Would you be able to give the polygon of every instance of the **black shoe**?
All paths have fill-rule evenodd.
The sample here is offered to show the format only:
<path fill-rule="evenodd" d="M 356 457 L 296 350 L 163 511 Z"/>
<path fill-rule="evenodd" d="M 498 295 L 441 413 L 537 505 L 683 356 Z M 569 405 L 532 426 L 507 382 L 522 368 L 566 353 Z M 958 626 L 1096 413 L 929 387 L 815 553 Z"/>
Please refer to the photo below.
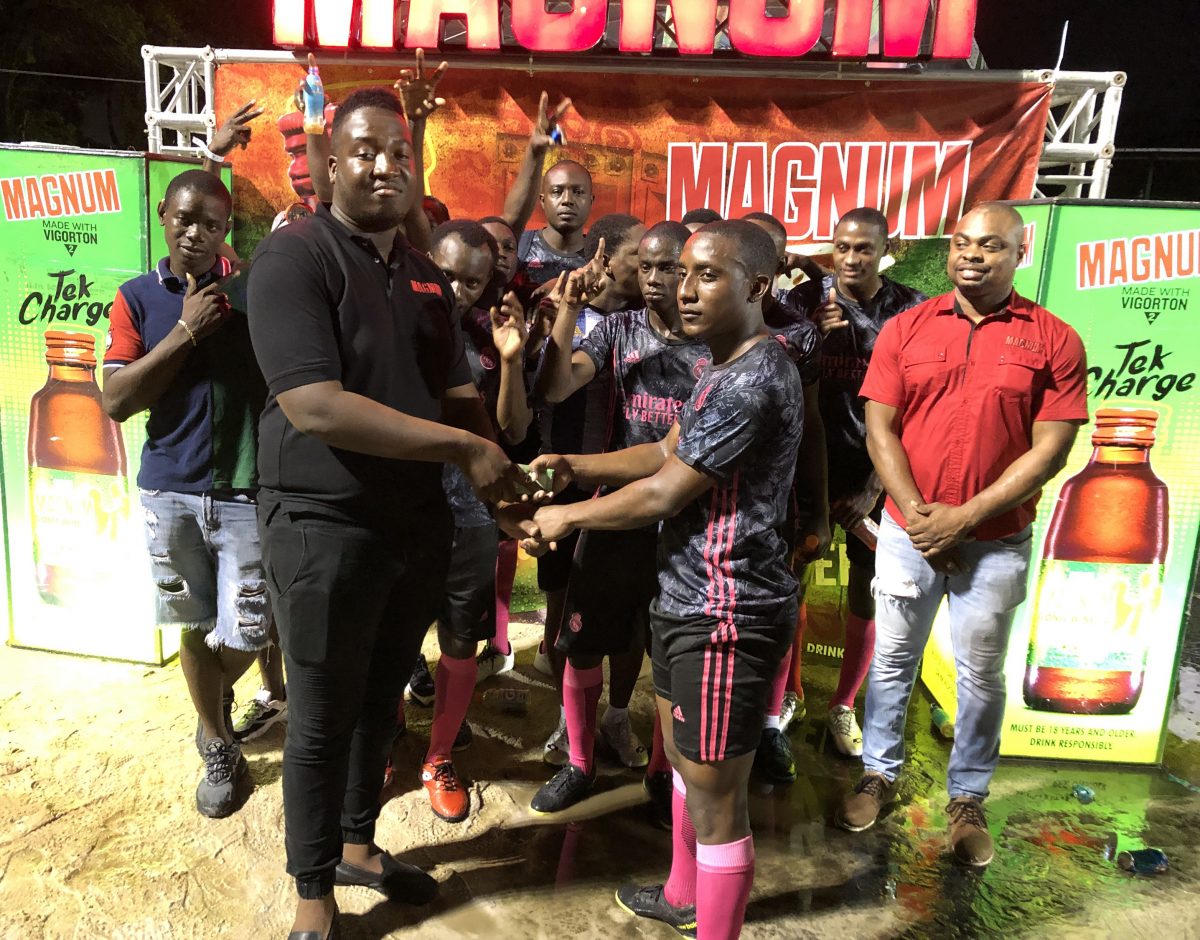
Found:
<path fill-rule="evenodd" d="M 232 712 L 234 701 L 233 691 L 223 694 L 223 715 L 226 729 L 230 736 L 234 737 L 233 731 Z M 205 753 L 203 725 L 202 721 L 198 718 L 195 736 L 195 745 L 198 753 L 204 758 Z"/>
<path fill-rule="evenodd" d="M 531 808 L 535 813 L 544 814 L 555 813 L 565 810 L 581 801 L 590 793 L 595 781 L 595 769 L 589 775 L 573 764 L 567 764 L 539 789 L 531 801 Z"/>
<path fill-rule="evenodd" d="M 426 657 L 420 653 L 414 666 L 407 688 L 407 697 L 412 701 L 427 708 L 434 703 L 436 689 L 434 679 L 430 673 Z"/>
<path fill-rule="evenodd" d="M 626 885 L 617 890 L 615 897 L 619 906 L 631 914 L 661 921 L 671 926 L 681 936 L 693 938 L 697 936 L 697 922 L 695 905 L 680 909 L 672 905 L 664 898 L 664 886 L 660 884 L 651 886 Z"/>
<path fill-rule="evenodd" d="M 323 939 L 318 931 L 290 931 L 286 940 L 339 940 L 341 935 L 338 928 L 338 913 L 336 908 L 334 914 L 329 931 Z"/>
<path fill-rule="evenodd" d="M 459 752 L 468 748 L 473 741 L 473 732 L 468 722 L 464 719 L 456 736 L 451 747 L 453 752 Z"/>
<path fill-rule="evenodd" d="M 213 739 L 206 742 L 204 754 L 205 772 L 196 790 L 196 805 L 199 812 L 208 818 L 222 818 L 231 814 L 235 808 L 237 783 L 247 775 L 249 769 L 238 744 L 225 744 L 221 739 Z"/>
<path fill-rule="evenodd" d="M 385 895 L 389 900 L 422 906 L 433 900 L 438 892 L 438 882 L 417 867 L 397 860 L 388 853 L 382 852 L 382 874 L 355 866 L 343 860 L 338 863 L 335 874 L 335 886 L 359 886 L 371 888 Z"/>
<path fill-rule="evenodd" d="M 669 831 L 673 828 L 673 817 L 672 808 L 674 788 L 672 773 L 668 771 L 645 775 L 643 779 L 643 788 L 650 798 L 649 806 L 652 819 L 658 826 Z"/>
<path fill-rule="evenodd" d="M 796 780 L 797 773 L 795 763 L 788 738 L 777 728 L 764 728 L 754 761 L 754 769 L 766 780 L 775 784 L 790 784 Z"/>

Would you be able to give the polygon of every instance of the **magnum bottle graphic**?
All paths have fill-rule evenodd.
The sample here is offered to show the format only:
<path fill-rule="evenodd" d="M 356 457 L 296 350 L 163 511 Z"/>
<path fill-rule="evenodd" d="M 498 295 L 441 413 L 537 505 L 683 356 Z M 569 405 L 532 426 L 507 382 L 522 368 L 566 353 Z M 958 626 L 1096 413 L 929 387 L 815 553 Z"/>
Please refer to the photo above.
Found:
<path fill-rule="evenodd" d="M 1125 714 L 1136 706 L 1142 690 L 1148 648 L 1162 586 L 1169 528 L 1167 487 L 1152 471 L 1150 460 L 1158 414 L 1151 410 L 1099 409 L 1092 441 L 1094 449 L 1090 462 L 1064 485 L 1051 519 L 1045 543 L 1023 690 L 1025 703 L 1035 710 L 1081 714 Z"/>
<path fill-rule="evenodd" d="M 117 540 L 128 511 L 126 455 L 118 426 L 104 413 L 96 380 L 95 339 L 88 333 L 49 331 L 44 335 L 49 373 L 45 384 L 31 399 L 27 448 L 35 569 L 39 594 L 47 604 L 74 606 L 96 599 L 95 591 L 103 589 L 118 564 Z"/>

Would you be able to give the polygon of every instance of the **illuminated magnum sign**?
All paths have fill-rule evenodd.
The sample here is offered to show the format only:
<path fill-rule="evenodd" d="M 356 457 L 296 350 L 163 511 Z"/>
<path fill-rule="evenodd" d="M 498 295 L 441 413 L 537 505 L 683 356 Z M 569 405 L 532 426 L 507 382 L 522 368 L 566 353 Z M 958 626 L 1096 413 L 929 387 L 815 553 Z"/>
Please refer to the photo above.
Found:
<path fill-rule="evenodd" d="M 501 0 L 408 0 L 405 32 L 399 34 L 401 0 L 273 0 L 273 38 L 275 45 L 384 50 L 438 47 L 443 19 L 463 23 L 468 50 L 493 51 L 501 47 Z M 605 35 L 611 6 L 619 10 L 618 51 L 622 53 L 653 53 L 656 21 L 656 0 L 573 0 L 566 12 L 547 12 L 545 0 L 510 0 L 512 37 L 527 51 L 546 53 L 583 52 L 596 46 Z M 858 58 L 877 54 L 888 58 L 913 59 L 920 55 L 922 38 L 931 10 L 930 0 L 879 0 L 879 51 L 870 49 L 874 0 L 837 0 L 830 49 L 832 56 Z M 766 0 L 729 0 L 728 33 L 733 49 L 749 56 L 798 58 L 810 52 L 821 37 L 826 0 L 789 0 L 782 15 L 773 15 Z M 942 59 L 965 59 L 971 55 L 977 0 L 936 0 L 931 57 Z M 717 0 L 668 0 L 678 52 L 691 55 L 712 55 L 717 28 Z"/>

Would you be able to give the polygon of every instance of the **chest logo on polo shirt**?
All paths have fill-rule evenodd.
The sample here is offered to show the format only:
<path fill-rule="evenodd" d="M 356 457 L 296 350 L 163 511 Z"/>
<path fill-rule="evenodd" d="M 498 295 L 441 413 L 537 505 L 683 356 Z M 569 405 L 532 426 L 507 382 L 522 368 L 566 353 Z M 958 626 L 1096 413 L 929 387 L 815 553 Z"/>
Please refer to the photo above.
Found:
<path fill-rule="evenodd" d="M 441 286 L 435 282 L 424 282 L 412 280 L 410 283 L 412 291 L 419 293 L 432 294 L 440 297 L 443 294 Z"/>
<path fill-rule="evenodd" d="M 1039 340 L 1034 340 L 1016 336 L 1009 335 L 1005 337 L 1005 344 L 1011 346 L 1027 350 L 1033 353 L 1046 353 L 1046 344 Z"/>

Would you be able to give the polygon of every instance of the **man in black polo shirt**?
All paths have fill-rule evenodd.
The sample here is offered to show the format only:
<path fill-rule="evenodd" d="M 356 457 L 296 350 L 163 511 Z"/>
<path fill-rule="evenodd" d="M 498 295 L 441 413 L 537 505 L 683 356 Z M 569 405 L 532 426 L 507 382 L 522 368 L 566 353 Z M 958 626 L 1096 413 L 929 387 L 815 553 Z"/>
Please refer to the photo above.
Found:
<path fill-rule="evenodd" d="M 256 253 L 248 287 L 251 339 L 270 392 L 260 425 L 260 520 L 264 559 L 289 676 L 290 713 L 283 778 L 288 865 L 300 896 L 291 940 L 323 940 L 334 929 L 334 884 L 366 885 L 411 902 L 431 899 L 437 884 L 418 870 L 398 862 L 373 844 L 381 782 L 400 696 L 427 626 L 435 618 L 443 589 L 452 529 L 441 483 L 443 463 L 455 463 L 484 498 L 514 497 L 522 477 L 492 439 L 490 422 L 471 378 L 449 282 L 428 258 L 412 250 L 396 231 L 415 196 L 411 140 L 398 98 L 384 89 L 363 89 L 347 97 L 332 124 L 332 204 L 266 238 Z"/>

